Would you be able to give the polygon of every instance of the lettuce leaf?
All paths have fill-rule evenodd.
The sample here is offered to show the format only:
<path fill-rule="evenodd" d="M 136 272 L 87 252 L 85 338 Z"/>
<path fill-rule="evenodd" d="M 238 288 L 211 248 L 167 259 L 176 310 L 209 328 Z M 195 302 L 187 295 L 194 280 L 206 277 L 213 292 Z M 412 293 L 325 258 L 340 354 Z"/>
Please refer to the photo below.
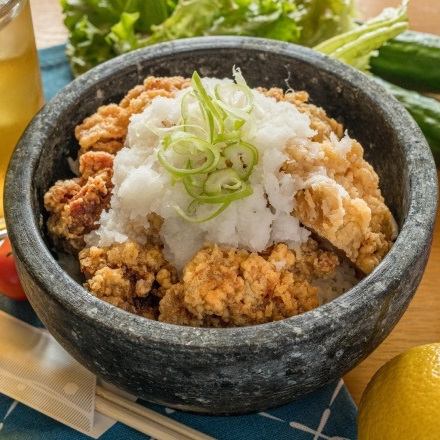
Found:
<path fill-rule="evenodd" d="M 119 54 L 138 47 L 140 39 L 151 32 L 151 27 L 164 21 L 174 9 L 176 1 L 172 0 L 60 0 L 64 15 L 64 22 L 70 33 L 66 50 L 74 75 L 80 74 L 94 66 Z"/>
<path fill-rule="evenodd" d="M 355 9 L 353 0 L 296 0 L 297 8 L 296 18 L 298 23 L 301 28 L 301 35 L 297 43 L 311 47 L 334 36 L 348 31 L 353 28 L 354 24 Z"/>
<path fill-rule="evenodd" d="M 263 37 L 312 46 L 328 38 L 351 29 L 353 22 L 353 0 L 61 0 L 65 17 L 65 23 L 69 30 L 69 39 L 67 51 L 74 74 L 79 74 L 99 63 L 119 54 L 148 45 L 181 38 L 209 35 L 239 35 Z"/>
<path fill-rule="evenodd" d="M 175 39 L 201 35 L 238 35 L 255 36 L 269 38 L 312 46 L 335 35 L 347 31 L 352 28 L 354 11 L 353 0 L 184 0 L 180 0 L 173 13 L 166 21 L 157 26 L 153 26 L 153 35 L 145 41 L 148 44 Z"/>
<path fill-rule="evenodd" d="M 211 27 L 215 19 L 222 11 L 226 10 L 232 2 L 229 0 L 179 0 L 172 15 L 161 24 L 152 27 L 152 35 L 146 40 L 145 44 L 147 45 L 177 39 L 205 35 L 206 31 Z"/>
<path fill-rule="evenodd" d="M 151 44 L 163 41 L 188 37 L 210 35 L 233 35 L 256 36 L 295 42 L 299 40 L 299 28 L 293 13 L 296 9 L 295 0 L 180 0 L 173 14 L 163 23 L 153 27 L 153 35 L 146 40 L 147 44 Z"/>

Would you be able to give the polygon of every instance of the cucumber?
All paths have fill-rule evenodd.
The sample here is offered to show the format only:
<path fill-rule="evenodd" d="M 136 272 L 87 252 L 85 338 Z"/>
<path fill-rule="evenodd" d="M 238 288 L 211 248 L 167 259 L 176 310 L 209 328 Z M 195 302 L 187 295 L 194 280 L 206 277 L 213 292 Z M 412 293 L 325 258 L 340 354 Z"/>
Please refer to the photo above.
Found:
<path fill-rule="evenodd" d="M 412 116 L 419 126 L 424 134 L 430 146 L 437 165 L 440 166 L 440 101 L 422 95 L 415 91 L 407 90 L 376 77 L 374 79 L 398 99 Z"/>
<path fill-rule="evenodd" d="M 383 45 L 379 50 L 377 56 L 373 56 L 370 60 L 371 72 L 376 75 L 389 81 L 402 86 L 424 91 L 436 92 L 440 92 L 440 36 L 411 31 L 407 31 Z"/>

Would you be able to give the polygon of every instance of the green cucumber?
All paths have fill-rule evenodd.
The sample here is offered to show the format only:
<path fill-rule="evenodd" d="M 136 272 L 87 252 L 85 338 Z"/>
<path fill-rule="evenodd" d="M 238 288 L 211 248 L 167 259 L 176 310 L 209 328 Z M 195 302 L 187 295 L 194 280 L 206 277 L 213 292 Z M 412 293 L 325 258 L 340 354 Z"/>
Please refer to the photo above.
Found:
<path fill-rule="evenodd" d="M 424 134 L 431 148 L 435 160 L 438 166 L 440 166 L 440 101 L 429 97 L 424 96 L 415 91 L 407 90 L 393 84 L 391 84 L 379 78 L 375 77 L 374 79 L 398 99 L 412 116 L 419 126 Z"/>
<path fill-rule="evenodd" d="M 383 45 L 379 50 L 377 56 L 373 56 L 370 60 L 371 72 L 376 75 L 389 81 L 402 86 L 425 91 L 436 92 L 440 92 L 440 36 L 411 31 L 407 31 Z"/>

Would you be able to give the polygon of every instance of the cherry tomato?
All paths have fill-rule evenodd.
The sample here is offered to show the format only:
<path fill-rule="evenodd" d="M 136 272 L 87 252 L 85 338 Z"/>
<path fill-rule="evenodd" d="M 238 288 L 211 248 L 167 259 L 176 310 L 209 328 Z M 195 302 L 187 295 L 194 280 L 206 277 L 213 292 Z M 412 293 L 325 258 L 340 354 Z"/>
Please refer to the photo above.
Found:
<path fill-rule="evenodd" d="M 10 241 L 7 237 L 0 246 L 0 293 L 1 293 L 15 300 L 25 300 L 26 296 L 22 288 L 17 272 L 14 257 L 12 253 Z"/>

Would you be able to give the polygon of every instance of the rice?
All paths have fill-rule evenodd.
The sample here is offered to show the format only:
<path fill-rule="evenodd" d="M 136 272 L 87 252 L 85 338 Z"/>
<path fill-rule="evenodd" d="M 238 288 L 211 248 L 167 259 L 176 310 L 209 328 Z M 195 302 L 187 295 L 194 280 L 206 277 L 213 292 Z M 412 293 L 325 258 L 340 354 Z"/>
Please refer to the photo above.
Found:
<path fill-rule="evenodd" d="M 332 275 L 326 278 L 315 278 L 311 281 L 313 285 L 318 288 L 317 294 L 320 305 L 328 303 L 349 290 L 359 282 L 359 278 L 356 274 L 355 270 L 346 259 L 341 259 L 340 264 Z"/>
<path fill-rule="evenodd" d="M 279 171 L 282 165 L 288 158 L 284 151 L 287 144 L 302 145 L 310 149 L 310 154 L 314 155 L 314 144 L 311 139 L 315 133 L 310 126 L 310 119 L 308 115 L 299 111 L 291 102 L 279 102 L 253 89 L 254 106 L 249 119 L 242 129 L 243 139 L 258 148 L 260 158 L 250 177 L 253 193 L 249 196 L 231 203 L 227 209 L 211 220 L 197 224 L 190 223 L 176 213 L 175 206 L 186 207 L 191 199 L 181 182 L 174 182 L 158 161 L 157 155 L 163 131 L 168 127 L 179 124 L 181 116 L 181 99 L 188 90 L 182 90 L 173 98 L 156 97 L 142 113 L 133 115 L 130 122 L 125 147 L 117 153 L 114 161 L 113 190 L 110 209 L 102 214 L 99 223 L 99 228 L 85 237 L 88 246 L 106 246 L 131 240 L 145 245 L 149 226 L 147 215 L 154 212 L 164 219 L 161 234 L 165 255 L 169 262 L 179 269 L 207 242 L 236 247 L 258 252 L 263 250 L 275 243 L 283 242 L 295 250 L 307 240 L 310 234 L 291 213 L 294 207 L 294 195 L 298 190 L 324 180 L 329 180 L 324 170 L 309 182 L 303 182 L 300 178 Z M 346 136 L 339 141 L 335 136 L 330 140 L 341 153 L 349 147 L 351 140 Z M 202 83 L 210 92 L 218 83 L 231 83 L 228 79 L 205 78 Z"/>

